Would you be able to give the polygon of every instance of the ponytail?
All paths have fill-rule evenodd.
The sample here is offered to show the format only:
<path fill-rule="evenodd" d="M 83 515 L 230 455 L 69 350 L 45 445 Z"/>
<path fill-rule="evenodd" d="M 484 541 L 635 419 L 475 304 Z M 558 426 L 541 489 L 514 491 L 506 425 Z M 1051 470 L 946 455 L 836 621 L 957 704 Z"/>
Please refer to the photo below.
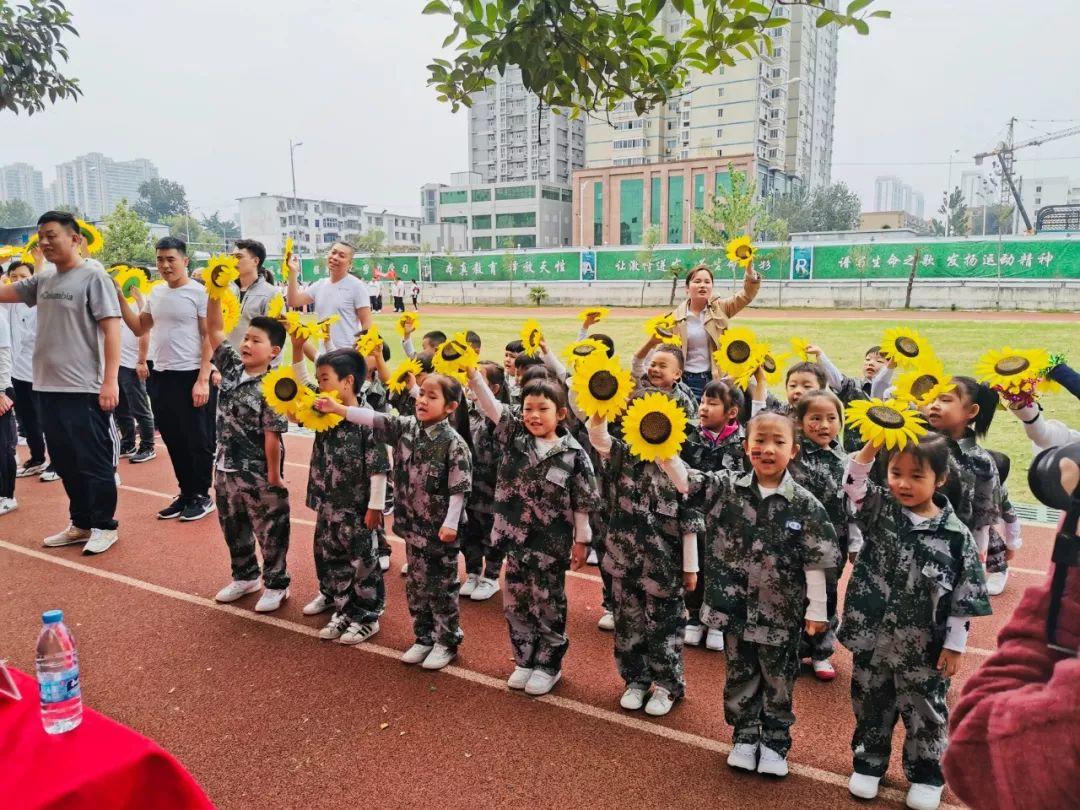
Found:
<path fill-rule="evenodd" d="M 1000 401 L 998 393 L 984 383 L 980 383 L 970 377 L 962 376 L 954 376 L 952 381 L 970 403 L 975 404 L 979 407 L 978 412 L 970 424 L 977 438 L 981 439 L 988 433 Z"/>

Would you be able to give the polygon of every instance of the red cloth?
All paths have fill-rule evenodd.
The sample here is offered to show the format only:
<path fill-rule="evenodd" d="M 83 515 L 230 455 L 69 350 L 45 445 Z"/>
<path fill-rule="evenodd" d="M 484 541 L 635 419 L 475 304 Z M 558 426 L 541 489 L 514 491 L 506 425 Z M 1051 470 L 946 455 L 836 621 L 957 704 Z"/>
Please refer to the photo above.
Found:
<path fill-rule="evenodd" d="M 84 706 L 81 726 L 61 735 L 47 735 L 41 721 L 36 680 L 16 670 L 10 670 L 23 698 L 18 702 L 0 695 L 0 806 L 14 810 L 36 810 L 41 807 L 68 810 L 118 810 L 123 807 L 156 810 L 200 810 L 214 806 L 179 762 L 149 739 Z"/>
<path fill-rule="evenodd" d="M 1000 632 L 997 650 L 966 683 L 951 718 L 951 737 L 943 762 L 947 784 L 965 803 L 980 810 L 1017 810 L 1076 807 L 1080 790 L 1080 660 L 1047 649 L 1046 626 L 1050 581 L 1027 590 L 1009 623 Z M 1076 649 L 1080 644 L 1080 570 L 1072 570 L 1067 578 L 1056 638 L 1061 646 Z"/>

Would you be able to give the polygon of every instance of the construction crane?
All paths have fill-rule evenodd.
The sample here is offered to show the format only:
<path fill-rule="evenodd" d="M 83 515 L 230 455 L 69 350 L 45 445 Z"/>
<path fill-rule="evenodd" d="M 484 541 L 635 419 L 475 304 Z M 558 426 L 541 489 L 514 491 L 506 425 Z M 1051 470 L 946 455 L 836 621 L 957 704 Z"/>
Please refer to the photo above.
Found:
<path fill-rule="evenodd" d="M 1053 133 L 1049 133 L 1017 143 L 1013 143 L 1013 131 L 1018 119 L 1012 117 L 1008 125 L 1008 140 L 1001 143 L 995 149 L 974 155 L 975 165 L 981 165 L 984 159 L 996 157 L 1009 191 L 1015 201 L 1028 233 L 1033 233 L 1033 227 L 1013 178 L 1012 172 L 1014 151 L 1024 148 L 1039 145 L 1052 141 L 1075 135 L 1080 134 L 1080 126 L 1073 127 Z"/>

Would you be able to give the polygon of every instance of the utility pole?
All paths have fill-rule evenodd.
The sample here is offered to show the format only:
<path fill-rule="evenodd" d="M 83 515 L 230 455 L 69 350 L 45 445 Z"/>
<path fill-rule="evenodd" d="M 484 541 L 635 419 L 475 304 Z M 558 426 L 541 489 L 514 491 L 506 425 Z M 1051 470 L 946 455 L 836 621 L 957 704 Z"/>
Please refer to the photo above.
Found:
<path fill-rule="evenodd" d="M 303 142 L 294 142 L 290 139 L 289 147 L 290 151 L 290 163 L 292 187 L 293 217 L 297 224 L 299 221 L 297 210 L 297 197 L 295 171 L 294 151 L 298 147 L 303 145 Z M 290 235 L 294 230 L 290 229 Z"/>

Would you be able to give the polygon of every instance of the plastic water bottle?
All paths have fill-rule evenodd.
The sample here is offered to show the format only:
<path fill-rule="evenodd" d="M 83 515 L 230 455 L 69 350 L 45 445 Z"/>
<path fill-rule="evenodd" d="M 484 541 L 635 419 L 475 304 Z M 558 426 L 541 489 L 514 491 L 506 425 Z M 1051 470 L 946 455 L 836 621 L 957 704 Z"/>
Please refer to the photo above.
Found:
<path fill-rule="evenodd" d="M 42 614 L 43 625 L 37 641 L 36 658 L 36 672 L 39 685 L 42 719 L 45 731 L 50 734 L 60 734 L 76 728 L 82 720 L 82 706 L 78 659 L 74 638 L 64 624 L 62 610 L 49 610 Z"/>

